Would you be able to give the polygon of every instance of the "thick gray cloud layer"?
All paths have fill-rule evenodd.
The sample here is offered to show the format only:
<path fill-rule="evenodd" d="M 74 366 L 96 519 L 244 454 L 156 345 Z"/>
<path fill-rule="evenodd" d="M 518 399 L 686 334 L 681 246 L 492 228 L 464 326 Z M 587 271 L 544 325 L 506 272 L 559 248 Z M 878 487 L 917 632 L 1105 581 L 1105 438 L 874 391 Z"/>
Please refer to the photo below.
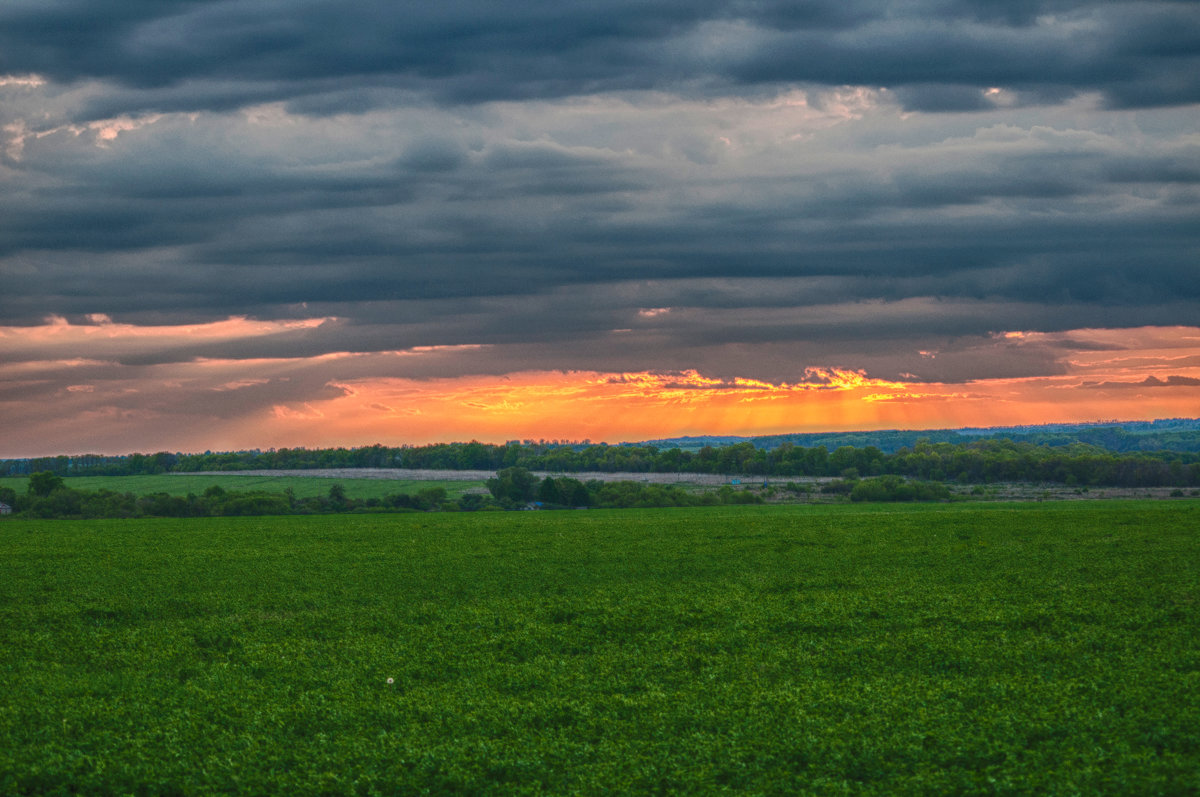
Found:
<path fill-rule="evenodd" d="M 294 356 L 466 344 L 498 346 L 487 355 L 447 359 L 440 368 L 500 373 L 515 368 L 705 369 L 723 374 L 788 380 L 809 364 L 869 367 L 873 375 L 951 379 L 1044 372 L 1047 363 L 945 357 L 934 366 L 918 352 L 1007 330 L 1196 323 L 1200 306 L 1200 7 L 1183 2 L 655 2 L 354 2 L 12 0 L 0 8 L 0 320 L 10 326 L 101 313 L 131 323 L 338 316 L 316 331 L 159 351 L 158 358 Z"/>
<path fill-rule="evenodd" d="M 1140 106 L 1200 100 L 1200 21 L 1191 2 L 1012 2 L 992 0 L 928 0 L 923 2 L 699 0 L 644 2 L 601 0 L 584 4 L 526 0 L 508 3 L 464 0 L 437 3 L 315 0 L 126 0 L 122 2 L 14 0 L 0 10 L 0 71 L 40 73 L 60 82 L 105 78 L 134 91 L 98 97 L 89 107 L 114 112 L 234 108 L 253 100 L 287 100 L 308 111 L 360 110 L 385 101 L 388 89 L 410 90 L 446 102 L 469 102 L 574 96 L 605 91 L 689 89 L 703 93 L 727 93 L 743 87 L 801 83 L 897 86 L 912 108 L 981 108 L 977 88 L 1003 85 L 1036 98 L 1060 98 L 1081 91 L 1100 91 L 1111 104 Z"/>

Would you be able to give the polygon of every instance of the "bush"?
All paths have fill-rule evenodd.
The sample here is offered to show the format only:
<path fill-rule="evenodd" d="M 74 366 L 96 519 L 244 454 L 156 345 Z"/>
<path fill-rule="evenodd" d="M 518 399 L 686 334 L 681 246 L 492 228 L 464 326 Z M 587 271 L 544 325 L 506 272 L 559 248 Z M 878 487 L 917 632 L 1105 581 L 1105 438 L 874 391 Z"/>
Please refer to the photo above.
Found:
<path fill-rule="evenodd" d="M 414 497 L 414 503 L 417 508 L 423 510 L 431 510 L 440 509 L 447 500 L 447 493 L 445 489 L 441 487 L 430 487 L 419 490 Z"/>
<path fill-rule="evenodd" d="M 524 503 L 533 499 L 538 486 L 537 478 L 527 469 L 520 467 L 509 467 L 498 471 L 496 477 L 486 480 L 486 486 L 496 500 L 503 503 L 514 504 Z"/>
<path fill-rule="evenodd" d="M 281 515 L 290 513 L 290 505 L 283 494 L 259 493 L 234 494 L 219 507 L 219 513 L 226 516 L 247 515 Z"/>
<path fill-rule="evenodd" d="M 580 507 L 590 505 L 592 499 L 586 486 L 577 479 L 566 477 L 555 479 L 551 477 L 546 477 L 539 486 L 537 492 L 537 499 L 546 505 L 566 507 Z"/>
<path fill-rule="evenodd" d="M 924 482 L 908 481 L 897 475 L 887 475 L 858 481 L 849 492 L 851 500 L 856 502 L 869 501 L 883 502 L 888 501 L 938 501 L 950 499 L 950 491 L 945 485 L 934 482 Z"/>
<path fill-rule="evenodd" d="M 458 509 L 462 511 L 477 511 L 483 508 L 486 502 L 486 498 L 478 494 L 464 494 L 459 499 L 457 503 Z"/>
<path fill-rule="evenodd" d="M 588 483 L 592 487 L 590 503 L 576 505 L 592 505 L 603 508 L 665 507 L 698 505 L 697 497 L 674 485 L 666 486 L 627 481 L 603 483 L 597 482 Z"/>
<path fill-rule="evenodd" d="M 50 495 L 53 491 L 64 487 L 64 482 L 62 478 L 49 471 L 41 471 L 31 474 L 28 481 L 27 490 L 29 495 L 39 497 L 45 497 Z"/>
<path fill-rule="evenodd" d="M 738 492 L 728 485 L 723 485 L 717 492 L 717 496 L 721 504 L 744 504 L 763 503 L 762 497 L 747 489 Z"/>

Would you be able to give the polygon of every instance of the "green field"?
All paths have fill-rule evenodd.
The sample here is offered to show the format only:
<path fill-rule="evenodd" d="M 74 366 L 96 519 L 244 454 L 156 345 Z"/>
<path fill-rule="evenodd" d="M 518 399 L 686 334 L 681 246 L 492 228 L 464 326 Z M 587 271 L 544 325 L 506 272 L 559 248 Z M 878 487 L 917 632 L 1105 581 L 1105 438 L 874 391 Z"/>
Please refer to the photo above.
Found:
<path fill-rule="evenodd" d="M 0 793 L 287 794 L 748 792 L 791 794 L 1186 794 L 1200 791 L 1200 502 L 1185 501 L 905 506 L 768 506 L 542 513 L 438 513 L 181 520 L 0 521 Z"/>
<path fill-rule="evenodd" d="M 231 475 L 163 474 L 128 476 L 78 476 L 65 479 L 65 485 L 73 489 L 93 491 L 104 489 L 141 495 L 160 493 L 183 496 L 189 493 L 201 494 L 210 486 L 217 485 L 228 491 L 282 493 L 290 487 L 298 498 L 328 495 L 332 484 L 342 484 L 349 499 L 381 498 L 394 493 L 416 494 L 419 490 L 436 487 L 445 488 L 450 499 L 456 499 L 467 491 L 484 491 L 484 483 L 480 481 L 435 481 L 372 479 L 344 479 L 300 476 L 251 476 Z M 22 494 L 26 491 L 28 477 L 0 477 L 0 487 L 9 487 Z"/>

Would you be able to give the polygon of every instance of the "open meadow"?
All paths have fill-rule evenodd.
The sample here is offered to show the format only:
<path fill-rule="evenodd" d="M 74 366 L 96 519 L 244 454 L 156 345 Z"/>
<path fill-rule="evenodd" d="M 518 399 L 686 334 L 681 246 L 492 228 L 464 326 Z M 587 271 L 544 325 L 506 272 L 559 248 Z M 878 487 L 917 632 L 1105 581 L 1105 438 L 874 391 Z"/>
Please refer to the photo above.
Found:
<path fill-rule="evenodd" d="M 68 521 L 0 520 L 0 794 L 106 793 L 195 794 L 218 792 L 313 794 L 619 792 L 1183 794 L 1200 792 L 1200 501 L 716 507 L 692 509 Z"/>

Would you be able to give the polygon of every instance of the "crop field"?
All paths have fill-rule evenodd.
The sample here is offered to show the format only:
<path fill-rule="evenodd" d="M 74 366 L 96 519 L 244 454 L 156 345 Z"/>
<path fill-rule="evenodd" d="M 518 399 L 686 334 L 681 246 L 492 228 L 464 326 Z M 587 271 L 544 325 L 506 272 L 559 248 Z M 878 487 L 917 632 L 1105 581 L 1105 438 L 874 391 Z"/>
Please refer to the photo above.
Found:
<path fill-rule="evenodd" d="M 0 793 L 287 794 L 749 792 L 791 794 L 1195 794 L 1200 783 L 1200 501 L 1154 501 L 908 506 L 753 506 L 621 511 L 462 513 L 111 521 L 0 520 Z"/>

